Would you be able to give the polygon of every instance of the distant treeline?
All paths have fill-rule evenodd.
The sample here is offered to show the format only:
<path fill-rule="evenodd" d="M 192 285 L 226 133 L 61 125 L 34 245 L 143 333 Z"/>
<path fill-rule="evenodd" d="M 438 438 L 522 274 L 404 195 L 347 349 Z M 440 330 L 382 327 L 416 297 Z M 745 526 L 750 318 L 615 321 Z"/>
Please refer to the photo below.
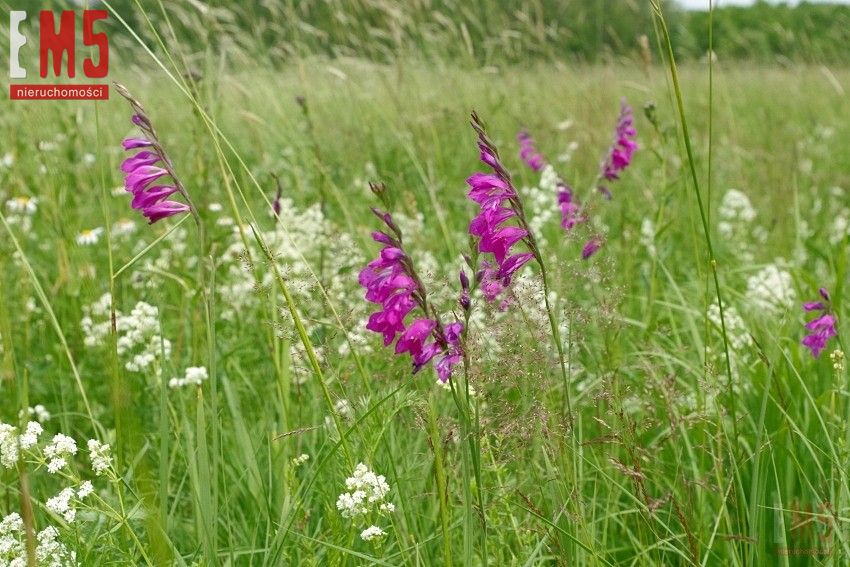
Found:
<path fill-rule="evenodd" d="M 153 21 L 162 40 L 171 47 L 178 42 L 185 54 L 199 57 L 216 53 L 281 64 L 297 56 L 320 54 L 332 57 L 351 56 L 383 61 L 409 56 L 438 60 L 452 60 L 481 65 L 521 62 L 531 60 L 575 60 L 592 62 L 625 59 L 639 61 L 648 53 L 639 46 L 643 35 L 654 59 L 658 57 L 652 5 L 650 0 L 244 0 L 174 0 L 167 2 L 144 0 L 108 0 L 154 49 L 158 43 L 146 22 Z M 792 7 L 761 2 L 750 8 L 724 7 L 714 11 L 714 51 L 722 58 L 746 59 L 772 63 L 787 61 L 850 62 L 850 6 L 805 3 Z M 683 11 L 671 0 L 662 1 L 679 58 L 703 58 L 709 49 L 709 13 Z M 131 41 L 113 18 L 114 36 L 118 42 Z M 52 0 L 53 7 L 67 6 L 68 0 Z M 138 11 L 138 4 L 145 8 L 145 17 Z"/>

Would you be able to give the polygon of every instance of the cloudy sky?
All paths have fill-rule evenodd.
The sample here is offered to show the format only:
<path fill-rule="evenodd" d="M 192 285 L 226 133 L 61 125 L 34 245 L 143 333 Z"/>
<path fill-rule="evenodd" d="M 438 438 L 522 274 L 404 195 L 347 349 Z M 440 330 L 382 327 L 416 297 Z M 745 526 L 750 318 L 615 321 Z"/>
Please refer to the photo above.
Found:
<path fill-rule="evenodd" d="M 709 4 L 709 0 L 678 0 L 679 4 L 687 8 L 707 9 Z M 714 0 L 713 4 L 716 6 L 725 5 L 748 5 L 753 4 L 756 0 Z M 850 0 L 809 0 L 809 1 L 829 3 L 839 3 L 850 4 Z M 798 3 L 794 0 L 789 0 L 785 3 L 795 4 Z M 780 3 L 780 0 L 775 0 L 774 3 Z"/>

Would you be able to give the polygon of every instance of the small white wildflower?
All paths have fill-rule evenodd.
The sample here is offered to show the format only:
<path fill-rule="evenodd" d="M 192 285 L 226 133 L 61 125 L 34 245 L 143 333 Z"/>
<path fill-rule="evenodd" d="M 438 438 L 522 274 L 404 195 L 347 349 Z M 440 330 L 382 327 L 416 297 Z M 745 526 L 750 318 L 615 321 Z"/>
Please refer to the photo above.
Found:
<path fill-rule="evenodd" d="M 223 208 L 221 204 L 217 202 L 213 202 L 208 205 L 208 209 L 212 212 L 220 212 L 224 209 Z"/>
<path fill-rule="evenodd" d="M 20 447 L 23 449 L 28 449 L 36 445 L 38 442 L 39 437 L 43 431 L 43 429 L 40 423 L 31 420 L 27 425 L 25 432 L 20 437 Z"/>
<path fill-rule="evenodd" d="M 718 216 L 723 220 L 733 223 L 749 223 L 756 219 L 757 214 L 756 211 L 747 195 L 739 190 L 735 189 L 729 189 L 725 194 L 718 209 Z"/>
<path fill-rule="evenodd" d="M 81 231 L 76 237 L 76 244 L 83 246 L 87 246 L 97 244 L 104 230 L 101 226 L 94 228 Z"/>
<path fill-rule="evenodd" d="M 850 235 L 850 212 L 848 209 L 844 209 L 837 214 L 836 214 L 828 237 L 830 244 L 835 245 L 845 241 Z"/>
<path fill-rule="evenodd" d="M 17 428 L 5 423 L 0 423 L 0 465 L 8 469 L 15 467 L 17 463 L 19 454 L 19 448 L 17 432 Z"/>
<path fill-rule="evenodd" d="M 132 234 L 136 231 L 137 226 L 135 222 L 130 219 L 126 218 L 121 218 L 113 224 L 112 230 L 112 234 L 116 236 L 126 236 Z"/>
<path fill-rule="evenodd" d="M 651 257 L 656 256 L 657 252 L 655 242 L 656 233 L 654 224 L 652 220 L 646 217 L 642 220 L 641 227 L 641 242 L 644 246 Z"/>
<path fill-rule="evenodd" d="M 383 512 L 388 513 L 392 513 L 395 511 L 395 507 L 393 503 L 384 503 L 380 505 L 379 509 Z"/>
<path fill-rule="evenodd" d="M 76 552 L 68 550 L 64 544 L 59 539 L 59 531 L 53 526 L 49 526 L 37 534 L 36 558 L 39 565 L 44 565 L 52 567 L 57 567 L 74 566 L 78 565 L 76 558 Z"/>
<path fill-rule="evenodd" d="M 51 442 L 45 447 L 44 452 L 45 457 L 49 459 L 48 466 L 48 472 L 54 474 L 63 468 L 67 465 L 67 457 L 77 454 L 77 446 L 74 439 L 61 433 L 57 433 L 53 438 Z"/>
<path fill-rule="evenodd" d="M 11 199 L 6 202 L 7 210 L 11 213 L 21 213 L 30 216 L 34 215 L 37 210 L 38 203 L 38 199 L 34 197 L 19 196 Z"/>
<path fill-rule="evenodd" d="M 46 409 L 43 405 L 39 404 L 35 406 L 28 409 L 29 415 L 35 416 L 38 422 L 43 423 L 51 419 L 51 415 Z"/>
<path fill-rule="evenodd" d="M 833 364 L 834 371 L 839 374 L 843 373 L 845 369 L 845 354 L 841 349 L 837 349 L 830 354 L 830 358 Z"/>
<path fill-rule="evenodd" d="M 308 461 L 310 457 L 308 454 L 302 454 L 292 459 L 292 463 L 294 467 L 296 467 L 300 466 Z"/>
<path fill-rule="evenodd" d="M 97 476 L 101 476 L 104 472 L 110 468 L 112 464 L 112 459 L 110 453 L 110 445 L 102 443 L 95 439 L 88 439 L 87 446 L 89 453 L 89 458 L 91 462 L 93 471 Z"/>
<path fill-rule="evenodd" d="M 368 514 L 371 510 L 383 511 L 382 505 L 387 503 L 383 500 L 389 492 L 390 488 L 384 476 L 375 474 L 364 463 L 359 463 L 350 477 L 346 479 L 345 483 L 347 491 L 339 495 L 336 506 L 344 518 L 354 518 Z"/>
<path fill-rule="evenodd" d="M 187 367 L 183 378 L 174 377 L 169 380 L 169 387 L 173 389 L 190 385 L 201 386 L 208 378 L 208 370 L 204 367 Z"/>
<path fill-rule="evenodd" d="M 94 492 L 93 484 L 89 481 L 84 481 L 80 486 L 77 492 L 77 498 L 83 499 L 90 495 Z"/>
<path fill-rule="evenodd" d="M 382 537 L 386 536 L 386 532 L 380 528 L 376 526 L 372 525 L 362 531 L 360 535 L 362 540 L 367 542 L 382 538 Z"/>
<path fill-rule="evenodd" d="M 778 264 L 772 264 L 765 267 L 756 274 L 748 278 L 746 296 L 755 307 L 774 313 L 790 308 L 795 300 L 795 293 L 791 274 L 780 268 Z"/>
<path fill-rule="evenodd" d="M 349 419 L 353 418 L 353 411 L 352 407 L 350 403 L 347 399 L 340 399 L 335 403 L 334 408 L 335 412 L 342 418 Z"/>
<path fill-rule="evenodd" d="M 734 307 L 730 305 L 724 305 L 724 318 L 727 338 L 731 347 L 735 350 L 742 350 L 752 344 L 752 339 L 746 324 Z M 708 307 L 707 317 L 718 329 L 722 329 L 719 305 L 714 303 Z"/>
<path fill-rule="evenodd" d="M 61 457 L 57 457 L 50 460 L 47 465 L 47 471 L 51 474 L 55 474 L 64 468 L 67 464 L 66 459 Z"/>
<path fill-rule="evenodd" d="M 71 488 L 65 488 L 57 495 L 47 500 L 45 504 L 46 508 L 57 515 L 61 516 L 66 522 L 71 523 L 75 520 L 76 510 L 71 504 L 71 500 L 75 495 L 75 491 Z"/>

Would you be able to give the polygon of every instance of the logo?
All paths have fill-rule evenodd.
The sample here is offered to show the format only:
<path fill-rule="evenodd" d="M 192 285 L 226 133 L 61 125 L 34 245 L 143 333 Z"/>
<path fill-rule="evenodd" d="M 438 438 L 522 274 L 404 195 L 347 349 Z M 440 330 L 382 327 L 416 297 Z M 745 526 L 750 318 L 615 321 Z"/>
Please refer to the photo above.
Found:
<path fill-rule="evenodd" d="M 107 33 L 94 31 L 98 21 L 107 19 L 108 13 L 104 10 L 83 10 L 80 18 L 75 11 L 66 10 L 59 14 L 46 10 L 38 12 L 38 73 L 41 79 L 74 79 L 78 77 L 78 60 L 85 79 L 103 79 L 108 75 L 109 55 L 109 45 Z M 108 85 L 93 83 L 42 83 L 10 84 L 10 98 L 14 100 L 68 100 L 109 99 Z M 22 51 L 37 43 L 21 31 L 21 26 L 28 18 L 27 11 L 11 11 L 9 19 L 10 56 L 9 71 L 10 83 L 15 80 L 30 79 L 30 71 L 21 62 Z M 77 24 L 81 26 L 82 49 L 78 49 Z"/>

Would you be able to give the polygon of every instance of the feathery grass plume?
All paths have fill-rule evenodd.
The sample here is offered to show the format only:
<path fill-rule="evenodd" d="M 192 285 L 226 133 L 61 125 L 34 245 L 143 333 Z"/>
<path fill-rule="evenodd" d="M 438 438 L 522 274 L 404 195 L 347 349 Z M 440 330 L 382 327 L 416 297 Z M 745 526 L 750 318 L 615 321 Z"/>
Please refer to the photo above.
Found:
<path fill-rule="evenodd" d="M 828 291 L 824 288 L 820 288 L 819 293 L 823 301 L 806 302 L 802 304 L 805 312 L 821 312 L 820 316 L 809 322 L 804 326 L 809 332 L 800 343 L 810 350 L 813 357 L 817 359 L 826 347 L 829 340 L 837 335 L 835 327 L 837 320 L 835 316 L 831 311 L 831 303 Z"/>
<path fill-rule="evenodd" d="M 402 244 L 402 234 L 389 213 L 373 208 L 373 213 L 387 226 L 387 232 L 379 231 L 372 232 L 372 238 L 383 246 L 379 256 L 370 262 L 359 274 L 359 283 L 366 289 L 365 300 L 381 305 L 381 310 L 371 315 L 366 326 L 368 330 L 382 334 L 385 347 L 395 342 L 395 354 L 409 353 L 413 362 L 413 374 L 417 373 L 435 357 L 439 357 L 434 365 L 441 380 L 447 381 L 451 375 L 453 366 L 462 360 L 461 335 L 464 327 L 463 323 L 456 321 L 444 326 L 434 308 L 428 303 L 426 290 Z M 417 306 L 424 316 L 408 324 L 404 321 Z M 380 186 L 373 184 L 373 191 L 380 195 L 382 190 Z"/>
<path fill-rule="evenodd" d="M 616 125 L 614 141 L 600 167 L 600 178 L 608 182 L 619 180 L 621 174 L 631 163 L 634 154 L 639 147 L 635 140 L 637 133 L 634 124 L 634 118 L 632 109 L 624 97 L 621 101 L 621 108 Z M 598 186 L 598 190 L 609 200 L 612 196 L 609 187 L 603 182 Z"/>
<path fill-rule="evenodd" d="M 124 86 L 116 83 L 115 87 L 118 93 L 128 101 L 133 111 L 132 122 L 143 132 L 143 137 L 128 137 L 121 142 L 126 151 L 141 150 L 122 162 L 121 169 L 125 175 L 125 190 L 133 195 L 131 203 L 132 208 L 141 212 L 151 224 L 168 217 L 189 212 L 198 220 L 197 212 L 188 193 L 176 174 L 173 164 L 164 150 L 152 123 L 140 102 L 135 99 Z M 180 195 L 187 201 L 183 203 L 166 199 L 176 193 Z M 171 178 L 171 183 L 155 183 L 164 178 Z"/>

